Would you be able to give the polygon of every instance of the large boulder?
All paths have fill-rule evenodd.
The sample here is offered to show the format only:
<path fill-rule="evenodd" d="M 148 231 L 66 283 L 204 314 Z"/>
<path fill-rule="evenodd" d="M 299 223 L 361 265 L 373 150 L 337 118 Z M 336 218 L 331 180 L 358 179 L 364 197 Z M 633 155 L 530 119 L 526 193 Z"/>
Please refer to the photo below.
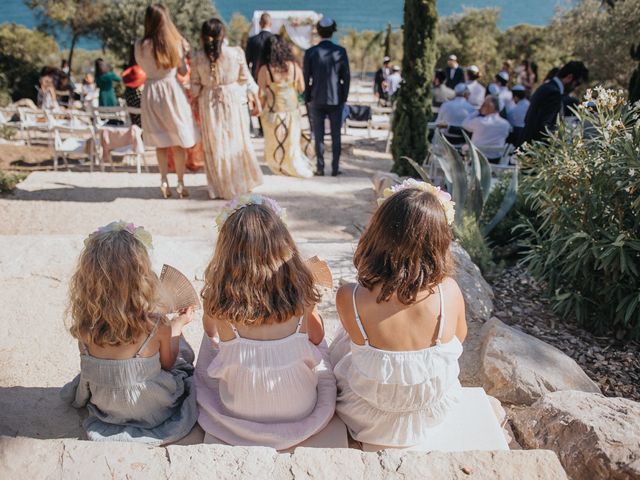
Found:
<path fill-rule="evenodd" d="M 575 361 L 556 348 L 532 336 L 504 324 L 496 318 L 493 318 L 481 328 L 480 372 L 483 386 L 487 393 L 504 402 L 519 405 L 530 405 L 549 391 L 576 390 L 595 393 L 600 393 L 599 387 L 585 373 Z"/>
<path fill-rule="evenodd" d="M 514 414 L 511 422 L 519 441 L 525 448 L 554 450 L 570 477 L 576 480 L 623 479 L 640 479 L 640 403 L 623 398 L 609 398 L 598 394 L 574 391 L 548 393 L 534 404 Z"/>
<path fill-rule="evenodd" d="M 277 480 L 339 478 L 345 480 L 365 478 L 369 480 L 428 478 L 490 480 L 564 480 L 566 475 L 555 453 L 542 450 L 516 451 L 481 451 L 446 453 L 442 452 L 415 452 L 388 450 L 377 453 L 367 453 L 353 449 L 298 448 L 292 454 L 278 454 L 275 450 L 264 447 L 235 447 L 215 445 L 152 447 L 136 443 L 116 443 L 0 437 L 0 478 L 13 479 L 31 478 L 38 479 L 55 479 L 80 478 L 103 479 L 124 478 L 145 480 L 150 478 L 178 480 L 214 478 L 221 479 L 266 478 Z"/>

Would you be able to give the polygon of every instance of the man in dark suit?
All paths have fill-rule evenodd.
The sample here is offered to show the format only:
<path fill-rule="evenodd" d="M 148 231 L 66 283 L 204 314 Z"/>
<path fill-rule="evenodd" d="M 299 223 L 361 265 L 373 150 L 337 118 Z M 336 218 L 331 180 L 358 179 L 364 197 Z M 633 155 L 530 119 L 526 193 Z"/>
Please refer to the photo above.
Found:
<path fill-rule="evenodd" d="M 465 82 L 465 78 L 463 69 L 459 66 L 456 55 L 452 55 L 454 54 L 448 56 L 447 63 L 448 66 L 445 68 L 446 78 L 445 84 L 449 89 L 454 89 L 457 84 Z"/>
<path fill-rule="evenodd" d="M 543 139 L 547 131 L 555 128 L 558 115 L 564 115 L 563 96 L 567 95 L 583 82 L 588 80 L 589 71 L 581 61 L 571 61 L 563 66 L 554 77 L 544 83 L 536 90 L 531 98 L 530 103 L 525 119 L 525 124 L 522 134 L 523 143 Z"/>
<path fill-rule="evenodd" d="M 325 17 L 317 24 L 317 31 L 322 40 L 319 44 L 307 50 L 304 57 L 305 100 L 308 106 L 309 114 L 315 145 L 317 164 L 316 176 L 324 176 L 324 148 L 325 118 L 329 117 L 332 142 L 332 177 L 341 174 L 339 170 L 339 162 L 341 150 L 341 136 L 340 132 L 344 107 L 348 97 L 350 81 L 350 69 L 346 50 L 332 42 L 331 38 L 337 27 L 333 20 Z"/>
<path fill-rule="evenodd" d="M 261 30 L 259 33 L 249 38 L 246 47 L 246 60 L 254 79 L 257 79 L 258 70 L 263 60 L 263 56 L 267 40 L 274 35 L 270 32 L 272 25 L 270 13 L 265 12 L 261 15 L 259 23 Z"/>

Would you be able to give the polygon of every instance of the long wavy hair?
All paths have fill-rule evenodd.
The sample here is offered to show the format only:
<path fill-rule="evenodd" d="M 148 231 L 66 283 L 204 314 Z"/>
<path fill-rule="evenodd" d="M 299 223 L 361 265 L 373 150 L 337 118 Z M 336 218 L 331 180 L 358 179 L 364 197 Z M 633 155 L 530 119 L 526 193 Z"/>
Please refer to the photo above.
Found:
<path fill-rule="evenodd" d="M 296 59 L 289 43 L 280 35 L 272 35 L 267 41 L 264 52 L 264 64 L 269 65 L 269 67 L 276 71 L 285 73 L 288 72 L 289 66 L 289 62 L 295 63 Z"/>
<path fill-rule="evenodd" d="M 161 69 L 169 69 L 178 67 L 181 61 L 180 48 L 182 37 L 171 20 L 169 13 L 164 5 L 158 4 L 153 4 L 148 6 L 145 13 L 143 41 L 148 39 L 152 43 L 154 59 L 157 67 Z"/>
<path fill-rule="evenodd" d="M 144 334 L 148 334 L 152 326 L 152 317 L 160 282 L 152 269 L 150 258 L 144 245 L 126 230 L 99 233 L 93 236 L 81 254 L 75 271 L 70 282 L 68 312 L 71 318 L 70 334 L 81 342 L 101 346 L 116 346 L 135 343 Z"/>
<path fill-rule="evenodd" d="M 221 54 L 222 47 L 226 32 L 223 22 L 216 18 L 213 18 L 203 22 L 201 29 L 201 38 L 204 51 L 211 64 L 211 68 L 213 69 Z"/>
<path fill-rule="evenodd" d="M 314 284 L 313 275 L 302 260 L 295 243 L 283 222 L 269 207 L 262 205 L 248 205 L 231 214 L 221 228 L 214 255 L 205 272 L 205 285 L 201 293 L 206 315 L 235 324 L 254 326 L 284 322 L 295 316 L 301 316 L 306 308 L 318 303 L 320 296 Z"/>
<path fill-rule="evenodd" d="M 384 201 L 375 213 L 357 246 L 354 258 L 358 281 L 363 286 L 370 290 L 381 284 L 381 289 L 376 301 L 379 303 L 387 301 L 395 294 L 400 302 L 406 305 L 414 303 L 419 292 L 428 289 L 433 292 L 436 285 L 442 282 L 451 272 L 450 246 L 452 241 L 452 232 L 447 222 L 445 211 L 440 202 L 434 194 L 416 189 L 406 189 L 396 193 Z"/>

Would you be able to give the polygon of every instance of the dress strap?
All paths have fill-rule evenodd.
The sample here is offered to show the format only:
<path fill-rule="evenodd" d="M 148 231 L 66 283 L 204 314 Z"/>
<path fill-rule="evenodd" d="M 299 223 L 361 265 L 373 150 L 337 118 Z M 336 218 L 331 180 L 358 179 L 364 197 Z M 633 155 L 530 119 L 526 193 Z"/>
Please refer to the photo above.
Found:
<path fill-rule="evenodd" d="M 272 83 L 274 82 L 274 78 L 271 70 L 269 64 L 266 64 L 266 67 L 269 74 L 270 79 Z"/>
<path fill-rule="evenodd" d="M 296 78 L 296 71 L 297 73 L 296 65 L 291 62 L 291 66 L 293 69 L 293 82 L 295 86 Z"/>
<path fill-rule="evenodd" d="M 300 333 L 300 329 L 302 326 L 303 321 L 304 317 L 304 313 L 300 318 L 297 324 L 297 326 L 295 332 L 296 333 Z"/>
<path fill-rule="evenodd" d="M 145 349 L 151 339 L 153 338 L 157 331 L 161 318 L 162 317 L 158 317 L 154 326 L 152 330 L 142 344 L 138 350 L 135 355 L 136 358 L 140 356 L 141 352 Z"/>
<path fill-rule="evenodd" d="M 241 336 L 238 331 L 236 327 L 232 323 L 228 322 L 227 322 L 231 329 L 232 329 L 235 338 L 241 338 Z"/>
<path fill-rule="evenodd" d="M 90 355 L 89 352 L 87 345 L 83 342 L 81 342 L 81 344 L 82 350 L 84 355 Z"/>
<path fill-rule="evenodd" d="M 440 345 L 445 323 L 444 305 L 442 289 L 442 285 L 440 284 L 437 286 L 439 295 L 440 305 L 438 320 L 439 324 L 438 330 L 438 334 L 436 340 L 436 345 Z"/>
<path fill-rule="evenodd" d="M 365 345 L 369 345 L 369 340 L 361 321 L 358 311 L 356 303 L 356 292 L 358 287 L 358 283 L 354 287 L 352 296 L 355 319 L 359 329 L 364 339 Z"/>

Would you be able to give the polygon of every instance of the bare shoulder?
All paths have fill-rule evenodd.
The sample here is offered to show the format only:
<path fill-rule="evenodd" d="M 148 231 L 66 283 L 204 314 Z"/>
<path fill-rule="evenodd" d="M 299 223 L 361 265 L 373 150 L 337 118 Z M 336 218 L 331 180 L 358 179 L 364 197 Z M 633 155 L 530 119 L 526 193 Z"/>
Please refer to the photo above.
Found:
<path fill-rule="evenodd" d="M 457 282 L 454 278 L 450 277 L 445 277 L 441 284 L 443 288 L 444 292 L 443 293 L 450 296 L 455 297 L 463 301 L 463 295 L 461 290 Z"/>
<path fill-rule="evenodd" d="M 355 283 L 343 284 L 337 291 L 336 296 L 336 305 L 338 309 L 344 309 L 352 303 L 353 293 L 355 287 Z"/>
<path fill-rule="evenodd" d="M 160 322 L 157 329 L 156 335 L 158 339 L 170 339 L 172 333 L 171 324 L 167 321 L 160 321 Z"/>

